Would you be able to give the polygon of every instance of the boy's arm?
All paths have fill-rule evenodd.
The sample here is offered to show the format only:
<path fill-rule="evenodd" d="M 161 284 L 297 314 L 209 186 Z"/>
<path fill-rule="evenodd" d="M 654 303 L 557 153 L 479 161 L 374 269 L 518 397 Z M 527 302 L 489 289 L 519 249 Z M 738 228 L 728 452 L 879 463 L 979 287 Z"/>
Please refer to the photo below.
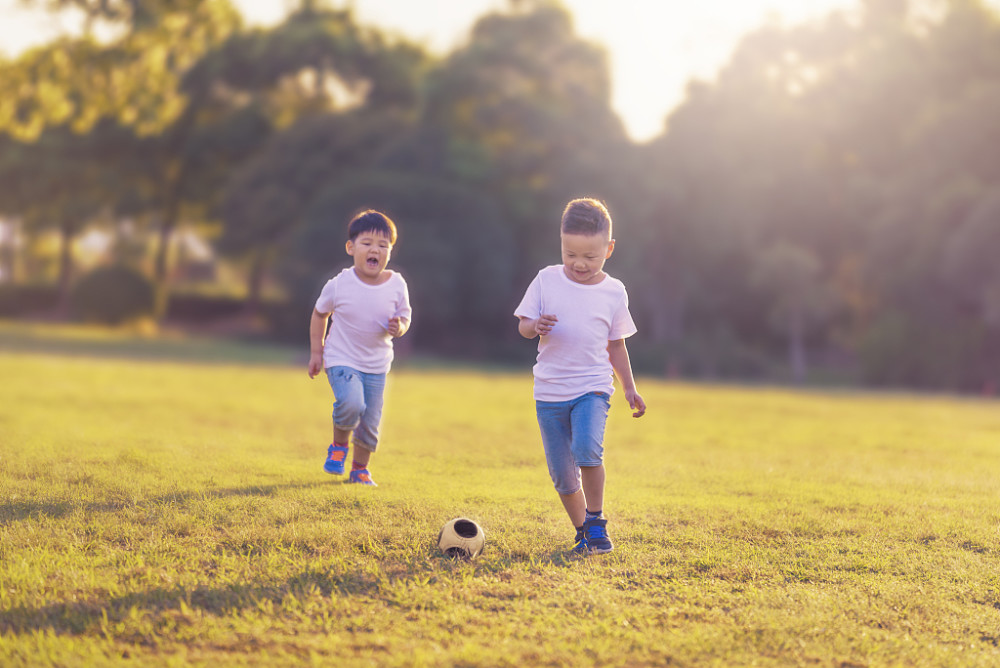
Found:
<path fill-rule="evenodd" d="M 633 417 L 640 417 L 646 412 L 646 406 L 642 398 L 637 391 L 624 338 L 608 342 L 607 348 L 612 366 L 620 381 L 630 407 L 634 410 Z"/>
<path fill-rule="evenodd" d="M 323 370 L 323 354 L 326 332 L 327 321 L 330 314 L 324 314 L 320 313 L 314 308 L 311 318 L 309 330 L 310 338 L 310 357 L 308 365 L 308 373 L 310 378 L 313 378 Z"/>
<path fill-rule="evenodd" d="M 412 313 L 412 309 L 409 300 L 408 288 L 404 279 L 402 282 L 402 292 L 396 304 L 396 315 L 388 320 L 387 330 L 391 337 L 396 338 L 403 336 L 409 330 Z M 401 280 L 403 278 L 397 274 Z"/>

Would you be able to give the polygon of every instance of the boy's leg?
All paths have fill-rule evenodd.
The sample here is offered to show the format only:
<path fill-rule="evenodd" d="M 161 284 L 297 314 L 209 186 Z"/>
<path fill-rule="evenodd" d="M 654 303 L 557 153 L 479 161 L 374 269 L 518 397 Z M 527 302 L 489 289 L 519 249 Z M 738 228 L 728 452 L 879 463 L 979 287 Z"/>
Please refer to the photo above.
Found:
<path fill-rule="evenodd" d="M 604 492 L 605 482 L 605 469 L 603 465 L 597 466 L 581 466 L 581 473 L 583 494 L 585 498 L 585 510 L 599 515 L 603 509 Z"/>
<path fill-rule="evenodd" d="M 536 412 L 550 476 L 564 508 L 577 531 L 576 547 L 582 551 L 587 548 L 581 533 L 585 517 L 586 502 L 580 479 L 580 471 L 573 458 L 571 448 L 570 402 L 552 402 L 536 401 Z"/>
<path fill-rule="evenodd" d="M 380 423 L 383 409 L 386 374 L 361 373 L 365 409 L 353 433 L 354 449 L 352 470 L 348 481 L 376 486 L 368 469 L 371 456 L 376 450 L 378 445 Z"/>
<path fill-rule="evenodd" d="M 603 509 L 605 478 L 605 471 L 603 463 L 604 448 L 603 443 L 607 416 L 610 406 L 609 398 L 605 393 L 591 392 L 574 400 L 570 414 L 572 455 L 581 472 L 582 487 L 587 511 L 595 513 Z"/>
<path fill-rule="evenodd" d="M 585 520 L 587 504 L 584 489 L 582 488 L 571 494 L 559 494 L 560 498 L 565 509 L 574 526 L 578 528 L 583 526 Z"/>
<path fill-rule="evenodd" d="M 331 474 L 340 475 L 344 473 L 348 450 L 348 441 L 352 432 L 358 424 L 365 409 L 363 386 L 358 372 L 348 367 L 339 366 L 326 369 L 328 379 L 335 396 L 332 419 L 333 423 L 333 441 L 328 450 L 328 456 L 323 469 Z"/>
<path fill-rule="evenodd" d="M 590 393 L 579 398 L 574 404 L 571 415 L 573 456 L 581 469 L 581 476 L 586 508 L 584 526 L 584 531 L 588 547 L 591 553 L 603 553 L 613 551 L 613 546 L 606 529 L 606 521 L 602 515 L 604 499 L 605 473 L 603 462 L 603 441 L 608 411 L 610 407 L 609 397 L 603 393 Z"/>

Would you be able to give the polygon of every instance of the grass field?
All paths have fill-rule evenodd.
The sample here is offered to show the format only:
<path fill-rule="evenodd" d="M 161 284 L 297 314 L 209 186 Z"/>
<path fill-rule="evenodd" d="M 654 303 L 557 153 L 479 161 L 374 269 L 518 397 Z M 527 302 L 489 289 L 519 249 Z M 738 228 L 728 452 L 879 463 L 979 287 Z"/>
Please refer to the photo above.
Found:
<path fill-rule="evenodd" d="M 320 469 L 329 437 L 330 388 L 275 356 L 213 356 L 209 347 L 135 343 L 126 356 L 106 354 L 122 342 L 39 345 L 35 332 L 0 330 L 0 665 L 256 665 L 435 666 L 642 665 L 997 666 L 1000 658 L 1000 402 L 972 399 L 697 386 L 638 379 L 650 412 L 636 421 L 616 395 L 607 434 L 609 528 L 619 547 L 609 555 L 575 559 L 568 554 L 572 532 L 548 480 L 532 410 L 530 369 L 491 373 L 401 366 L 390 375 L 382 445 L 371 465 L 378 489 L 345 485 Z M 436 532 L 446 520 L 462 514 L 477 520 L 488 533 L 487 552 L 474 562 L 452 562 L 435 549 Z"/>

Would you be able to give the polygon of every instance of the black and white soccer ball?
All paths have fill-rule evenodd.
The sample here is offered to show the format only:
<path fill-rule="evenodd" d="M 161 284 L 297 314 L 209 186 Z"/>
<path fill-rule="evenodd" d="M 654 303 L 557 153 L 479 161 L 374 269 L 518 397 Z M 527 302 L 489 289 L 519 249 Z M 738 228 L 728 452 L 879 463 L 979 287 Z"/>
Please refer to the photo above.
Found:
<path fill-rule="evenodd" d="M 485 544 L 485 533 L 477 523 L 469 519 L 460 517 L 449 520 L 442 528 L 438 537 L 438 547 L 447 555 L 454 558 L 473 559 L 481 553 Z"/>

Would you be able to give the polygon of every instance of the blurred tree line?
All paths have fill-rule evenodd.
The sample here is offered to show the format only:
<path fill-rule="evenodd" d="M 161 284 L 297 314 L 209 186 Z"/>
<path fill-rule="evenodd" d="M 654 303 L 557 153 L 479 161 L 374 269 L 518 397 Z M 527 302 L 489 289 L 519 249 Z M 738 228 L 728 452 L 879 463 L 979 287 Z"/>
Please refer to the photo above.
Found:
<path fill-rule="evenodd" d="M 555 1 L 523 1 L 476 21 L 463 45 L 442 57 L 356 21 L 351 11 L 305 0 L 279 26 L 249 30 L 227 0 L 34 0 L 56 12 L 71 6 L 88 16 L 85 31 L 0 63 L 0 212 L 30 238 L 56 231 L 61 242 L 53 308 L 108 319 L 128 317 L 130 300 L 160 319 L 172 312 L 172 245 L 181 226 L 194 226 L 221 257 L 244 268 L 246 287 L 240 310 L 267 322 L 273 335 L 304 342 L 311 305 L 323 282 L 347 263 L 343 250 L 346 222 L 357 210 L 371 206 L 388 212 L 401 227 L 393 264 L 409 279 L 416 317 L 409 339 L 425 352 L 504 359 L 533 353 L 516 335 L 512 310 L 537 269 L 558 262 L 558 218 L 567 199 L 588 194 L 606 200 L 616 222 L 617 250 L 607 269 L 626 282 L 640 333 L 630 348 L 635 365 L 646 372 L 730 378 L 804 378 L 834 371 L 869 384 L 971 390 L 993 387 L 1000 377 L 1000 25 L 995 12 L 978 0 L 864 0 L 856 11 L 797 26 L 767 25 L 744 37 L 714 83 L 693 82 L 659 137 L 642 145 L 630 140 L 611 106 L 607 54 L 575 33 L 570 14 Z M 92 229 L 106 230 L 115 241 L 108 265 L 77 276 L 73 243 Z M 31 298 L 23 280 L 5 288 L 9 303 Z M 156 240 L 150 253 L 135 245 L 138 232 Z M 114 38 L 97 40 L 91 27 L 113 26 Z M 266 285 L 276 286 L 279 298 L 264 298 Z"/>

